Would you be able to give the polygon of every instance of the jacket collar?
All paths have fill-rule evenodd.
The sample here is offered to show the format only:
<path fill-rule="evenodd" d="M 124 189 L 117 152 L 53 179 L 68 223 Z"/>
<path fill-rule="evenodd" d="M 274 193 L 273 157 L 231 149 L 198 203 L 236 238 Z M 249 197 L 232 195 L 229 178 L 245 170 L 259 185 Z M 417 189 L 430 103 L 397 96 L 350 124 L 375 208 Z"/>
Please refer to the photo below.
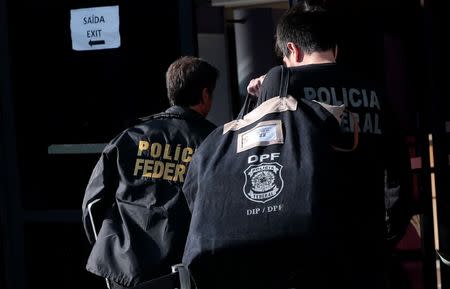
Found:
<path fill-rule="evenodd" d="M 179 105 L 176 105 L 172 106 L 165 111 L 167 113 L 172 113 L 179 114 L 187 118 L 199 119 L 203 119 L 204 117 L 199 113 L 187 107 L 177 106 Z"/>

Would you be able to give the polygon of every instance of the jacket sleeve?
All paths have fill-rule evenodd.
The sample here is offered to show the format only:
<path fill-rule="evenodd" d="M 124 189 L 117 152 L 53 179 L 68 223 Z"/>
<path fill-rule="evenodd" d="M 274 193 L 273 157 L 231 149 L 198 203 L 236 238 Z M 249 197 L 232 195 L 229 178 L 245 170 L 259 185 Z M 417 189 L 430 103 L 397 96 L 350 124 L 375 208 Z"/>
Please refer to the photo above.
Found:
<path fill-rule="evenodd" d="M 187 171 L 186 177 L 183 186 L 182 190 L 188 205 L 190 211 L 193 212 L 196 197 L 199 186 L 199 177 L 198 162 L 200 161 L 199 152 L 195 152 L 192 160 Z"/>
<path fill-rule="evenodd" d="M 117 150 L 114 144 L 109 144 L 104 150 L 95 167 L 93 170 L 85 191 L 82 207 L 82 219 L 85 231 L 88 239 L 91 244 L 95 242 L 97 234 L 100 229 L 103 220 L 108 211 L 112 206 L 115 198 L 115 194 L 118 184 L 118 174 L 116 162 L 117 156 Z"/>

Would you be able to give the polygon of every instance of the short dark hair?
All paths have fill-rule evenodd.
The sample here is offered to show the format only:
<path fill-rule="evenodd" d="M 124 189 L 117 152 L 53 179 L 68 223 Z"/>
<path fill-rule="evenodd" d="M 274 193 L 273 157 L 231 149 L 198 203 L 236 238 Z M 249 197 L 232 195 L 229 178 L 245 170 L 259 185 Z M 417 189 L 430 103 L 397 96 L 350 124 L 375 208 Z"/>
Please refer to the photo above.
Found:
<path fill-rule="evenodd" d="M 321 6 L 308 4 L 306 1 L 298 4 L 285 12 L 278 22 L 276 32 L 276 44 L 278 53 L 289 57 L 290 52 L 287 47 L 287 42 L 292 42 L 301 48 L 306 54 L 310 54 L 314 52 L 321 52 L 334 49 L 337 43 L 337 38 L 335 28 L 336 24 L 332 22 L 334 18 L 331 13 Z"/>
<path fill-rule="evenodd" d="M 166 73 L 166 86 L 169 100 L 172 105 L 177 105 L 189 107 L 200 103 L 202 98 L 202 92 L 204 88 L 207 88 L 211 94 L 215 87 L 218 76 L 218 70 L 203 59 L 191 56 L 184 56 L 173 62 L 169 67 Z"/>

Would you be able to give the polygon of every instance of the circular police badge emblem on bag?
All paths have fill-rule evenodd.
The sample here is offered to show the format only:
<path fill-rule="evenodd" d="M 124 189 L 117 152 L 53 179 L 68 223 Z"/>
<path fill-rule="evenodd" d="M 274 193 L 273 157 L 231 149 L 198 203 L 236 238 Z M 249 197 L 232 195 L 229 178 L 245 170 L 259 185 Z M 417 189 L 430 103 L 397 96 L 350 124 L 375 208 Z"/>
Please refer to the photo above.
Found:
<path fill-rule="evenodd" d="M 284 167 L 278 163 L 274 162 L 272 163 L 263 163 L 256 165 L 251 165 L 244 171 L 245 179 L 245 183 L 243 189 L 244 195 L 250 200 L 256 202 L 264 203 L 273 199 L 279 195 L 283 188 L 284 184 L 283 180 L 281 176 L 281 169 Z"/>

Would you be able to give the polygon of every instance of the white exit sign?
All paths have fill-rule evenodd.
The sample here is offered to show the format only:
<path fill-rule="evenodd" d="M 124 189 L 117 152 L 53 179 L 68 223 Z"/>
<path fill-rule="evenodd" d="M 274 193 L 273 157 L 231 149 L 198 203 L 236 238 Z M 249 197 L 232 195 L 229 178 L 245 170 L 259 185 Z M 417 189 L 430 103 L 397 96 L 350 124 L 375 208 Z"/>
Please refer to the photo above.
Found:
<path fill-rule="evenodd" d="M 78 51 L 107 49 L 120 47 L 119 16 L 119 6 L 106 6 L 104 7 L 96 7 L 71 10 L 71 16 L 70 23 L 72 42 L 72 49 Z"/>

